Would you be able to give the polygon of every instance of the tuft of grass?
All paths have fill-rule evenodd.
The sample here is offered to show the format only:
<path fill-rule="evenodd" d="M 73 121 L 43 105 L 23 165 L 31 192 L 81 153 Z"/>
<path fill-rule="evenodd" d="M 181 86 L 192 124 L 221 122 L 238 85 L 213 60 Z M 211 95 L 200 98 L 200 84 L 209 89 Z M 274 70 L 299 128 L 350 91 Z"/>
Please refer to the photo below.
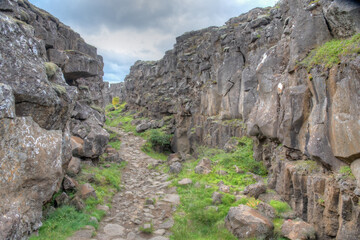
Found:
<path fill-rule="evenodd" d="M 352 172 L 350 167 L 348 166 L 344 166 L 340 168 L 339 171 L 339 172 L 342 176 L 342 178 L 343 178 L 347 179 L 345 178 L 355 179 L 355 177 Z"/>
<path fill-rule="evenodd" d="M 51 62 L 46 62 L 44 63 L 45 65 L 46 74 L 49 80 L 50 79 L 56 74 L 56 72 L 58 67 L 57 66 L 57 65 Z"/>
<path fill-rule="evenodd" d="M 47 240 L 52 239 L 63 240 L 72 235 L 76 231 L 88 225 L 94 226 L 95 228 L 99 227 L 97 223 L 90 221 L 90 215 L 86 213 L 76 211 L 75 207 L 67 206 L 62 207 L 58 208 L 46 218 L 43 222 L 43 226 L 39 230 L 39 236 L 32 235 L 29 240 Z"/>
<path fill-rule="evenodd" d="M 271 200 L 269 204 L 270 205 L 276 210 L 276 214 L 279 216 L 282 212 L 283 213 L 287 212 L 291 210 L 291 208 L 288 204 L 288 203 L 280 201 L 275 200 Z"/>
<path fill-rule="evenodd" d="M 147 142 L 147 143 L 142 146 L 141 149 L 142 151 L 152 158 L 159 160 L 166 161 L 168 157 L 169 153 L 170 152 L 158 152 L 154 150 L 151 144 Z"/>
<path fill-rule="evenodd" d="M 316 65 L 321 65 L 327 68 L 330 68 L 335 65 L 340 63 L 342 57 L 350 55 L 354 53 L 360 53 L 360 34 L 357 34 L 347 39 L 340 39 L 332 40 L 326 43 L 310 52 L 310 53 L 300 64 L 306 67 L 309 71 Z"/>
<path fill-rule="evenodd" d="M 169 151 L 171 148 L 171 143 L 172 135 L 166 133 L 159 129 L 151 129 L 149 132 L 149 136 L 148 141 L 153 149 L 157 150 L 159 152 Z"/>
<path fill-rule="evenodd" d="M 273 220 L 274 228 L 274 235 L 275 239 L 280 240 L 285 240 L 288 238 L 283 237 L 281 233 L 281 226 L 283 225 L 284 221 L 284 219 L 280 218 L 276 218 Z"/>
<path fill-rule="evenodd" d="M 96 111 L 98 111 L 100 113 L 104 113 L 104 109 L 102 107 L 92 104 L 94 105 L 89 106 Z"/>
<path fill-rule="evenodd" d="M 149 228 L 145 228 L 141 226 L 139 228 L 140 231 L 147 234 L 152 234 L 154 231 L 153 223 L 147 223 L 150 224 L 151 227 Z"/>
<path fill-rule="evenodd" d="M 296 164 L 295 169 L 301 173 L 306 173 L 310 174 L 318 171 L 319 169 L 320 171 L 320 166 L 316 161 L 310 160 L 302 160 L 300 161 L 296 161 Z"/>

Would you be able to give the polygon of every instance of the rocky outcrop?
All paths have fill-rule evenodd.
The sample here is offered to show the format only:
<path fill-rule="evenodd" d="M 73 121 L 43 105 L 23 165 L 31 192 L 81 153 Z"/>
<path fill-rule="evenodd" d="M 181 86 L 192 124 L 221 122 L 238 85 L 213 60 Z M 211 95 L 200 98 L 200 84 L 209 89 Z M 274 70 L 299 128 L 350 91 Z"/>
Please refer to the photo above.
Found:
<path fill-rule="evenodd" d="M 103 152 L 108 140 L 108 133 L 101 128 L 105 119 L 101 109 L 104 105 L 103 86 L 102 78 L 103 72 L 103 64 L 101 56 L 97 55 L 95 47 L 89 45 L 76 33 L 48 13 L 35 7 L 27 1 L 3 0 L 0 4 L 0 72 L 0 130 L 1 134 L 0 151 L 0 239 L 22 239 L 41 226 L 42 210 L 42 205 L 51 199 L 52 195 L 60 189 L 65 170 L 74 152 L 71 146 L 71 137 L 77 137 L 83 141 L 83 154 L 77 154 L 79 158 L 95 159 Z"/>
<path fill-rule="evenodd" d="M 213 27 L 187 33 L 177 38 L 173 50 L 167 51 L 162 60 L 150 62 L 139 61 L 134 64 L 125 80 L 125 96 L 129 107 L 141 111 L 141 115 L 156 118 L 171 115 L 175 116 L 175 132 L 172 144 L 173 152 L 195 152 L 197 145 L 206 145 L 216 147 L 224 147 L 233 137 L 252 136 L 259 143 L 255 151 L 255 158 L 264 161 L 273 174 L 269 182 L 296 211 L 300 217 L 314 225 L 320 239 L 351 239 L 357 236 L 358 196 L 354 193 L 355 185 L 350 182 L 341 183 L 331 180 L 332 173 L 328 170 L 336 172 L 343 166 L 347 166 L 360 157 L 360 124 L 359 120 L 360 92 L 360 57 L 358 53 L 349 56 L 343 55 L 338 63 L 326 66 L 322 64 L 307 66 L 301 63 L 313 49 L 333 39 L 346 38 L 360 32 L 360 4 L 355 1 L 333 0 L 335 1 L 281 0 L 272 8 L 256 8 L 247 13 L 231 19 L 223 27 Z M 290 161 L 308 159 L 317 160 L 326 176 L 316 174 L 308 176 L 284 166 Z M 321 213 L 313 194 L 314 189 L 319 188 L 329 204 Z M 269 156 L 280 145 L 285 149 L 281 161 Z"/>
<path fill-rule="evenodd" d="M 335 169 L 359 157 L 359 134 L 360 125 L 357 120 L 359 116 L 359 92 L 358 64 L 360 57 L 343 58 L 340 64 L 329 69 L 315 66 L 309 71 L 299 63 L 316 47 L 334 38 L 347 37 L 359 32 L 359 21 L 358 14 L 360 5 L 354 2 L 342 1 L 326 1 L 282 0 L 275 7 L 263 9 L 258 8 L 230 20 L 223 27 L 212 27 L 198 31 L 190 32 L 178 37 L 173 50 L 168 51 L 160 61 L 150 62 L 137 61 L 125 80 L 126 100 L 132 106 L 146 111 L 150 116 L 159 113 L 165 115 L 176 114 L 176 129 L 172 150 L 185 152 L 192 151 L 196 144 L 203 144 L 223 147 L 232 136 L 242 136 L 245 132 L 251 136 L 274 139 L 290 148 L 298 150 L 310 157 L 318 159 L 328 168 Z"/>

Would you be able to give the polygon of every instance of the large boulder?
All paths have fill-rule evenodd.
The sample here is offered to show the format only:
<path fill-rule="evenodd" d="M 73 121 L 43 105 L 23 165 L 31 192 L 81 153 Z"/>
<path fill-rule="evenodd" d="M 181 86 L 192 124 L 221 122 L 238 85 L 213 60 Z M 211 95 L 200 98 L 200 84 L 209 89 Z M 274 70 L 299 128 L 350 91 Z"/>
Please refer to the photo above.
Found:
<path fill-rule="evenodd" d="M 274 226 L 270 219 L 263 215 L 258 211 L 245 205 L 241 205 L 237 207 L 231 207 L 225 219 L 225 225 L 227 229 L 240 239 L 247 239 L 252 238 L 259 239 L 266 239 L 272 235 L 273 230 Z"/>
<path fill-rule="evenodd" d="M 6 118 L 0 118 L 0 131 L 1 135 L 0 142 L 0 220 L 0 239 L 20 239 L 25 235 L 41 227 L 42 208 L 42 204 L 51 199 L 52 195 L 59 189 L 63 175 L 62 144 L 63 139 L 62 132 L 58 130 L 53 130 L 49 131 L 42 128 L 30 117 L 15 117 L 13 112 L 14 108 L 12 91 L 5 85 L 0 85 L 0 101 L 8 103 L 5 109 L 0 108 L 0 115 Z"/>
<path fill-rule="evenodd" d="M 258 198 L 261 194 L 266 192 L 266 186 L 261 180 L 260 182 L 253 184 L 250 185 L 245 188 L 243 192 L 244 194 L 249 196 L 251 197 Z"/>
<path fill-rule="evenodd" d="M 281 227 L 281 231 L 282 235 L 292 240 L 312 240 L 316 239 L 316 234 L 315 230 L 313 226 L 301 220 L 288 220 L 284 222 L 284 223 Z"/>

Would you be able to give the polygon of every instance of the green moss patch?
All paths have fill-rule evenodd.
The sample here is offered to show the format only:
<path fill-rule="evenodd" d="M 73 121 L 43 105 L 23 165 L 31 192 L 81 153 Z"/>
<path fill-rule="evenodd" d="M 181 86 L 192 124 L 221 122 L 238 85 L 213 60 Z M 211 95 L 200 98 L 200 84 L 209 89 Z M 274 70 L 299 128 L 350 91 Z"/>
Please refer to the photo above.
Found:
<path fill-rule="evenodd" d="M 340 39 L 332 40 L 326 43 L 310 52 L 310 53 L 300 64 L 306 67 L 308 71 L 312 68 L 317 65 L 321 65 L 327 68 L 330 68 L 335 65 L 340 63 L 341 58 L 355 53 L 360 54 L 360 34 L 357 34 L 352 37 L 347 39 Z"/>

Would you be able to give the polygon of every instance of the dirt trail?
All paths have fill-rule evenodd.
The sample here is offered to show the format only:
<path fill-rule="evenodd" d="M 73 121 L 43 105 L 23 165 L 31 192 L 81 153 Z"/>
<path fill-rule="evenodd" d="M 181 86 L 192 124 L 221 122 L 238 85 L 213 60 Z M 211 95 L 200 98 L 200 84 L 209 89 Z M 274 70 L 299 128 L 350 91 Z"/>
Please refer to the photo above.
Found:
<path fill-rule="evenodd" d="M 119 152 L 121 157 L 128 162 L 127 166 L 122 172 L 122 190 L 114 196 L 111 209 L 106 217 L 100 223 L 97 235 L 91 239 L 102 240 L 140 240 L 144 239 L 161 240 L 166 240 L 170 234 L 169 228 L 173 225 L 172 213 L 175 211 L 175 207 L 180 201 L 175 189 L 169 187 L 168 175 L 156 171 L 148 168 L 149 164 L 156 164 L 158 160 L 153 159 L 141 151 L 141 147 L 146 141 L 140 137 L 135 136 L 131 133 L 127 133 L 117 128 L 111 128 L 111 130 L 118 133 L 121 137 L 122 144 Z M 149 222 L 153 227 L 153 234 L 148 234 L 144 233 L 138 229 L 145 226 Z M 78 231 L 75 235 L 79 235 Z"/>

